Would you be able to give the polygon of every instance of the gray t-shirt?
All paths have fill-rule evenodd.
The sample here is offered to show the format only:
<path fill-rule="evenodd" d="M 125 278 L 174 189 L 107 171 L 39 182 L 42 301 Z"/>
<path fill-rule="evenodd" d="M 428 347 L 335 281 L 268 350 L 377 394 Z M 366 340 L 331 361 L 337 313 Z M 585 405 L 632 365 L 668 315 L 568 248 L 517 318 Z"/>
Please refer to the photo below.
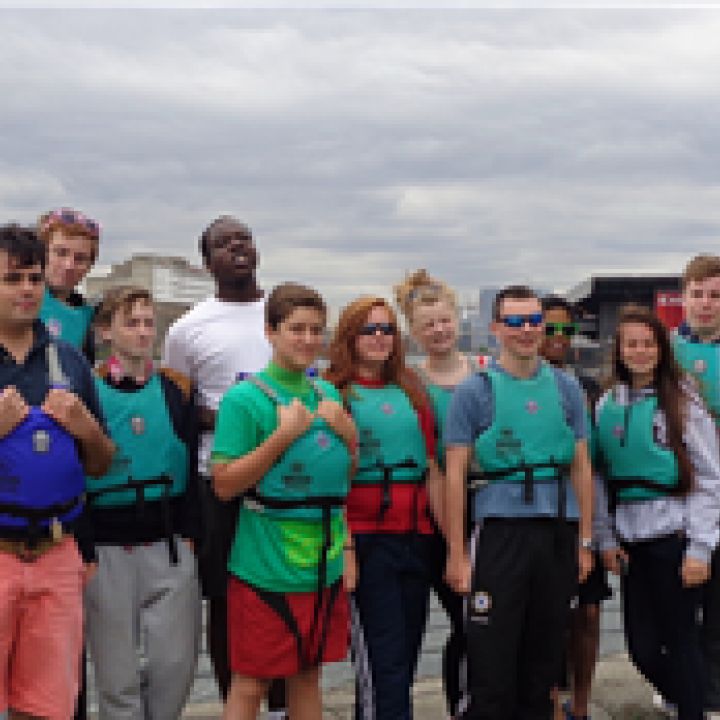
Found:
<path fill-rule="evenodd" d="M 446 446 L 473 446 L 477 438 L 490 427 L 493 421 L 494 400 L 489 377 L 482 371 L 472 375 L 457 387 L 452 398 L 445 425 Z M 486 484 L 475 492 L 474 519 L 478 520 L 488 517 L 553 517 L 557 515 L 558 499 L 556 484 L 538 484 L 535 488 L 533 503 L 526 503 L 523 494 L 523 486 L 519 483 L 499 483 Z M 564 371 L 551 367 L 557 383 L 564 415 L 577 440 L 583 440 L 588 437 L 587 418 L 587 408 L 582 390 L 576 378 Z M 579 514 L 574 491 L 568 484 L 566 514 L 569 519 L 577 519 Z M 500 372 L 506 372 L 494 359 L 489 366 Z"/>

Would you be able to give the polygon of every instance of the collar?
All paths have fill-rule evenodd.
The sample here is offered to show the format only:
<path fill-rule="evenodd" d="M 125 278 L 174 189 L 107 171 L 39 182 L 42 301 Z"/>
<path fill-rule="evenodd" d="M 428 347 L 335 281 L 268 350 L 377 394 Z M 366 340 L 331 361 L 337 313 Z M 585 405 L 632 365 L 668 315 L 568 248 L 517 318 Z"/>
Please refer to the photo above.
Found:
<path fill-rule="evenodd" d="M 310 383 L 304 372 L 288 370 L 271 361 L 266 368 L 265 371 L 269 378 L 291 393 L 301 395 L 308 393 L 310 389 Z"/>
<path fill-rule="evenodd" d="M 99 367 L 99 374 L 113 387 L 120 389 L 135 390 L 140 389 L 146 385 L 152 376 L 154 368 L 152 362 L 148 361 L 146 367 L 146 376 L 144 381 L 140 382 L 133 376 L 127 374 L 124 369 L 121 362 L 117 356 L 113 355 Z"/>
<path fill-rule="evenodd" d="M 27 356 L 28 360 L 33 354 L 44 350 L 51 338 L 49 333 L 45 325 L 40 319 L 36 318 L 32 323 L 33 331 L 33 342 Z M 4 346 L 0 344 L 0 356 L 5 357 L 9 356 L 10 354 Z"/>

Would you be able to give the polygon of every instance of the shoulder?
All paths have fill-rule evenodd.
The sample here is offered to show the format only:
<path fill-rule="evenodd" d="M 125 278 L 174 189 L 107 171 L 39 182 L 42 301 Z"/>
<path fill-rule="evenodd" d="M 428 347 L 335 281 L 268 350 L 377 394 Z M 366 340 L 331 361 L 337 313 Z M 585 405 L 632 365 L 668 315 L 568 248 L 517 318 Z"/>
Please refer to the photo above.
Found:
<path fill-rule="evenodd" d="M 72 376 L 70 379 L 82 377 L 83 381 L 92 377 L 92 370 L 89 363 L 83 353 L 78 349 L 69 343 L 60 339 L 51 341 L 57 349 L 58 356 L 62 369 L 67 375 Z"/>
<path fill-rule="evenodd" d="M 158 373 L 165 388 L 169 388 L 171 392 L 179 392 L 184 403 L 188 403 L 191 399 L 193 390 L 191 380 L 185 375 L 174 369 L 167 367 L 162 367 Z"/>
<path fill-rule="evenodd" d="M 455 387 L 455 395 L 464 396 L 488 396 L 491 392 L 491 379 L 490 375 L 491 371 L 488 369 L 483 369 L 471 374 Z"/>
<path fill-rule="evenodd" d="M 175 322 L 171 324 L 168 330 L 168 335 L 176 335 L 181 334 L 189 329 L 206 320 L 208 316 L 213 314 L 217 303 L 215 298 L 210 297 L 197 303 L 178 318 Z"/>
<path fill-rule="evenodd" d="M 563 397 L 572 402 L 584 402 L 583 397 L 583 390 L 577 377 L 563 370 L 552 366 L 548 366 L 555 379 L 557 385 L 560 392 Z"/>

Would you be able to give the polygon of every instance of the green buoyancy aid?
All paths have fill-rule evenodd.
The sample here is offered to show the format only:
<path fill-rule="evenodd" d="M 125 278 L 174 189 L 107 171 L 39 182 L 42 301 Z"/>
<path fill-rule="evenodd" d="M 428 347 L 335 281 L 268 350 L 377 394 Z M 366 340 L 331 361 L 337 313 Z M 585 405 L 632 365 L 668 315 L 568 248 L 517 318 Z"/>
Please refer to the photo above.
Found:
<path fill-rule="evenodd" d="M 492 368 L 486 370 L 491 384 L 493 403 L 493 422 L 487 430 L 479 435 L 475 443 L 475 456 L 480 468 L 479 486 L 489 482 L 509 482 L 524 483 L 524 501 L 532 504 L 534 496 L 533 483 L 565 482 L 575 451 L 575 436 L 564 416 L 560 392 L 552 370 L 544 361 L 535 376 L 528 379 L 521 379 Z M 558 494 L 559 513 L 564 514 L 565 490 Z"/>
<path fill-rule="evenodd" d="M 353 482 L 357 484 L 377 484 L 396 483 L 423 484 L 428 465 L 426 446 L 417 415 L 407 395 L 399 386 L 391 384 L 380 388 L 370 388 L 358 385 L 352 385 L 349 397 L 349 407 L 358 431 L 359 441 L 359 457 L 358 468 Z"/>
<path fill-rule="evenodd" d="M 60 339 L 69 343 L 78 349 L 82 348 L 92 320 L 94 312 L 92 307 L 84 304 L 76 307 L 68 305 L 58 299 L 46 288 L 44 294 L 39 316 L 47 328 L 51 336 L 56 339 Z"/>
<path fill-rule="evenodd" d="M 167 497 L 177 497 L 185 492 L 188 479 L 188 447 L 176 436 L 158 373 L 153 375 L 145 386 L 133 392 L 122 391 L 112 387 L 101 379 L 96 378 L 96 385 L 101 407 L 108 426 L 110 436 L 117 448 L 108 474 L 98 478 L 87 478 L 88 494 L 94 507 L 103 508 L 125 507 L 146 501 L 155 501 Z"/>
<path fill-rule="evenodd" d="M 272 516 L 285 519 L 322 520 L 328 512 L 341 513 L 349 490 L 349 480 L 351 461 L 350 453 L 344 442 L 327 424 L 322 418 L 315 418 L 309 430 L 294 441 L 252 491 L 248 493 L 244 501 L 246 507 L 263 511 Z M 274 389 L 254 375 L 245 381 L 257 386 L 274 404 L 289 404 L 295 396 Z M 319 399 L 323 399 L 325 395 L 319 382 L 311 384 Z"/>
<path fill-rule="evenodd" d="M 619 403 L 612 391 L 602 406 L 597 422 L 597 442 L 600 459 L 605 468 L 606 480 L 612 508 L 618 502 L 642 501 L 666 496 L 678 487 L 678 459 L 671 450 L 658 444 L 654 438 L 653 423 L 657 407 L 657 398 L 653 395 L 632 403 Z"/>
<path fill-rule="evenodd" d="M 695 342 L 676 334 L 673 339 L 676 359 L 682 368 L 696 379 L 699 385 L 699 390 L 716 423 L 720 426 L 720 345 L 713 343 L 705 343 Z"/>

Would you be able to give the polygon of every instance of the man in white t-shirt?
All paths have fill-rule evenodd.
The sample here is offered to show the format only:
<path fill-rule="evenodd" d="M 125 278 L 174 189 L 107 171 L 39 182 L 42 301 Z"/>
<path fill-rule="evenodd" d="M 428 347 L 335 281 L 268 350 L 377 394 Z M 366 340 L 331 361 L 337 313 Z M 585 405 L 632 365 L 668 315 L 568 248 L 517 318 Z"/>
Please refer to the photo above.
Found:
<path fill-rule="evenodd" d="M 207 634 L 212 664 L 222 696 L 226 696 L 230 681 L 227 653 L 227 557 L 235 531 L 238 502 L 224 503 L 215 497 L 210 484 L 209 456 L 212 446 L 216 412 L 223 395 L 234 382 L 264 368 L 270 360 L 271 350 L 264 331 L 264 293 L 256 283 L 257 253 L 251 232 L 246 225 L 229 216 L 221 216 L 211 223 L 201 236 L 199 244 L 204 263 L 216 281 L 216 295 L 197 304 L 170 327 L 165 343 L 163 364 L 188 376 L 198 390 L 201 428 L 199 463 L 200 472 L 206 479 L 205 540 L 199 552 L 200 570 L 204 593 L 208 600 Z M 271 690 L 271 706 L 283 707 L 284 691 L 281 685 Z"/>

